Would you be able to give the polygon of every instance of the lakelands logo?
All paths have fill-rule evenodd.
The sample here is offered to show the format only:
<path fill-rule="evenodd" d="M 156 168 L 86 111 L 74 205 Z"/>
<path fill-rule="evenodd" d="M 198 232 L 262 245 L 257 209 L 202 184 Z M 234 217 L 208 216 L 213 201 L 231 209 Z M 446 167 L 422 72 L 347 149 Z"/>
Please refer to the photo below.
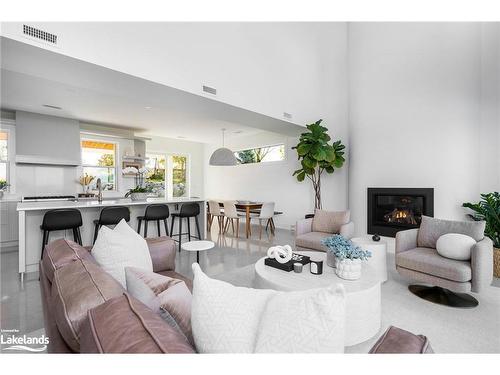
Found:
<path fill-rule="evenodd" d="M 2 347 L 1 351 L 21 351 L 38 352 L 42 352 L 46 350 L 49 343 L 49 338 L 43 334 L 38 337 L 32 337 L 24 335 L 16 336 L 15 334 L 20 332 L 14 329 L 15 330 L 1 330 L 0 337 L 0 344 Z"/>

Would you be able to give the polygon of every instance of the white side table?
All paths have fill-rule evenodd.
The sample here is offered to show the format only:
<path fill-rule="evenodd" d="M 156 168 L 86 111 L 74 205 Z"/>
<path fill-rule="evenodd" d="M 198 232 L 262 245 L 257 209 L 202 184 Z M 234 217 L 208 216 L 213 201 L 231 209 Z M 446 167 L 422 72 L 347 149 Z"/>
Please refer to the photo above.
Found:
<path fill-rule="evenodd" d="M 183 250 L 192 252 L 196 252 L 197 256 L 197 263 L 199 263 L 199 252 L 202 251 L 206 251 L 210 249 L 214 248 L 215 245 L 214 242 L 205 240 L 202 240 L 198 241 L 191 241 L 182 243 L 181 248 Z"/>
<path fill-rule="evenodd" d="M 372 255 L 368 260 L 368 264 L 372 266 L 375 270 L 381 282 L 385 282 L 388 278 L 387 271 L 387 246 L 386 242 L 382 240 L 378 241 L 373 241 L 371 236 L 360 237 L 352 238 L 351 240 L 354 244 L 358 246 L 364 250 L 370 251 Z"/>

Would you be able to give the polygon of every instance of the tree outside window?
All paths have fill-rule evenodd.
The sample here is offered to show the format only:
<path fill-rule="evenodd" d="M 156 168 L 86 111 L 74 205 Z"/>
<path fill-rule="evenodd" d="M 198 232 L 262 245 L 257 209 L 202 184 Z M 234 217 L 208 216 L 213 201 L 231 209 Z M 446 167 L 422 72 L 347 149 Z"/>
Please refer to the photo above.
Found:
<path fill-rule="evenodd" d="M 81 144 L 82 150 L 82 158 L 83 174 L 87 174 L 95 177 L 91 185 L 92 190 L 96 188 L 97 179 L 100 178 L 102 183 L 103 190 L 116 190 L 116 147 L 115 143 L 93 140 L 82 140 Z"/>
<path fill-rule="evenodd" d="M 241 150 L 234 153 L 236 158 L 240 164 L 262 163 L 263 162 L 280 161 L 285 159 L 285 148 L 284 144 L 277 145 Z"/>

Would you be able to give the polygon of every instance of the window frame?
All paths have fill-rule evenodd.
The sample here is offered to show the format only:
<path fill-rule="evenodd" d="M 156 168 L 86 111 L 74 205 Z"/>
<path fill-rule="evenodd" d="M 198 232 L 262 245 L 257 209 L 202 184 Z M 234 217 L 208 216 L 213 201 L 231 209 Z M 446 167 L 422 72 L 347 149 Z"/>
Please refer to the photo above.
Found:
<path fill-rule="evenodd" d="M 165 190 L 166 194 L 165 198 L 183 198 L 181 197 L 173 197 L 173 161 L 172 156 L 180 156 L 186 158 L 186 181 L 187 187 L 185 197 L 191 197 L 191 156 L 189 153 L 175 152 L 166 152 L 150 151 L 146 152 L 146 156 L 149 155 L 164 156 L 166 161 L 165 182 Z"/>
<path fill-rule="evenodd" d="M 288 147 L 287 142 L 283 141 L 285 142 L 280 142 L 276 143 L 253 146 L 241 148 L 233 150 L 233 154 L 243 151 L 256 149 L 259 148 L 263 148 L 279 146 L 283 146 L 284 148 L 284 156 L 282 160 L 268 161 L 264 162 L 246 163 L 238 163 L 236 166 L 262 165 L 273 165 L 286 163 L 288 156 Z"/>
<path fill-rule="evenodd" d="M 80 137 L 80 146 L 81 154 L 83 154 L 83 150 L 82 141 L 89 141 L 105 143 L 109 143 L 114 145 L 114 163 L 115 161 L 114 168 L 114 173 L 115 179 L 114 189 L 110 190 L 104 190 L 110 192 L 118 192 L 119 190 L 118 166 L 120 162 L 119 157 L 119 144 L 118 142 L 105 139 L 98 137 L 94 138 L 90 137 Z M 84 164 L 83 162 L 83 158 L 82 156 L 81 170 L 83 175 L 85 167 L 96 168 L 109 168 L 111 167 L 106 167 L 94 165 Z"/>
<path fill-rule="evenodd" d="M 16 153 L 15 148 L 15 122 L 13 121 L 2 119 L 0 122 L 0 130 L 7 133 L 7 161 L 0 161 L 2 163 L 6 163 L 6 174 L 7 182 L 9 185 L 5 191 L 5 193 L 10 194 L 15 194 L 16 190 L 16 172 L 15 157 Z"/>
<path fill-rule="evenodd" d="M 168 191 L 167 183 L 168 165 L 168 155 L 164 153 L 158 152 L 146 152 L 146 158 L 150 159 L 150 156 L 157 157 L 164 157 L 165 159 L 165 167 L 164 186 L 165 196 L 162 198 L 166 198 L 169 196 Z"/>

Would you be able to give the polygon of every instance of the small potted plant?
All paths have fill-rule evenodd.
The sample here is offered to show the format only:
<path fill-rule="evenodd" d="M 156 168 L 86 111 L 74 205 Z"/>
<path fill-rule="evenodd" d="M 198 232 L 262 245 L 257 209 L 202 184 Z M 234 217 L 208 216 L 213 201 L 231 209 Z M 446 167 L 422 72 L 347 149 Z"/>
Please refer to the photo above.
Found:
<path fill-rule="evenodd" d="M 0 180 L 0 199 L 3 198 L 4 192 L 8 187 L 9 185 L 6 180 Z"/>
<path fill-rule="evenodd" d="M 361 261 L 366 260 L 371 256 L 371 252 L 363 250 L 359 247 L 355 245 L 349 240 L 340 235 L 334 235 L 334 236 L 323 239 L 322 242 L 328 249 L 327 256 L 327 263 L 328 265 L 336 268 L 336 274 L 341 278 L 348 280 L 358 280 L 361 276 Z"/>
<path fill-rule="evenodd" d="M 80 177 L 78 181 L 81 186 L 82 186 L 83 192 L 82 194 L 85 196 L 91 196 L 90 191 L 90 186 L 91 182 L 95 179 L 95 177 L 86 173 Z"/>
<path fill-rule="evenodd" d="M 132 201 L 143 201 L 147 199 L 148 194 L 152 192 L 153 190 L 151 186 L 150 185 L 146 185 L 144 186 L 136 186 L 135 188 L 131 189 L 126 193 L 125 198 L 130 197 Z"/>

